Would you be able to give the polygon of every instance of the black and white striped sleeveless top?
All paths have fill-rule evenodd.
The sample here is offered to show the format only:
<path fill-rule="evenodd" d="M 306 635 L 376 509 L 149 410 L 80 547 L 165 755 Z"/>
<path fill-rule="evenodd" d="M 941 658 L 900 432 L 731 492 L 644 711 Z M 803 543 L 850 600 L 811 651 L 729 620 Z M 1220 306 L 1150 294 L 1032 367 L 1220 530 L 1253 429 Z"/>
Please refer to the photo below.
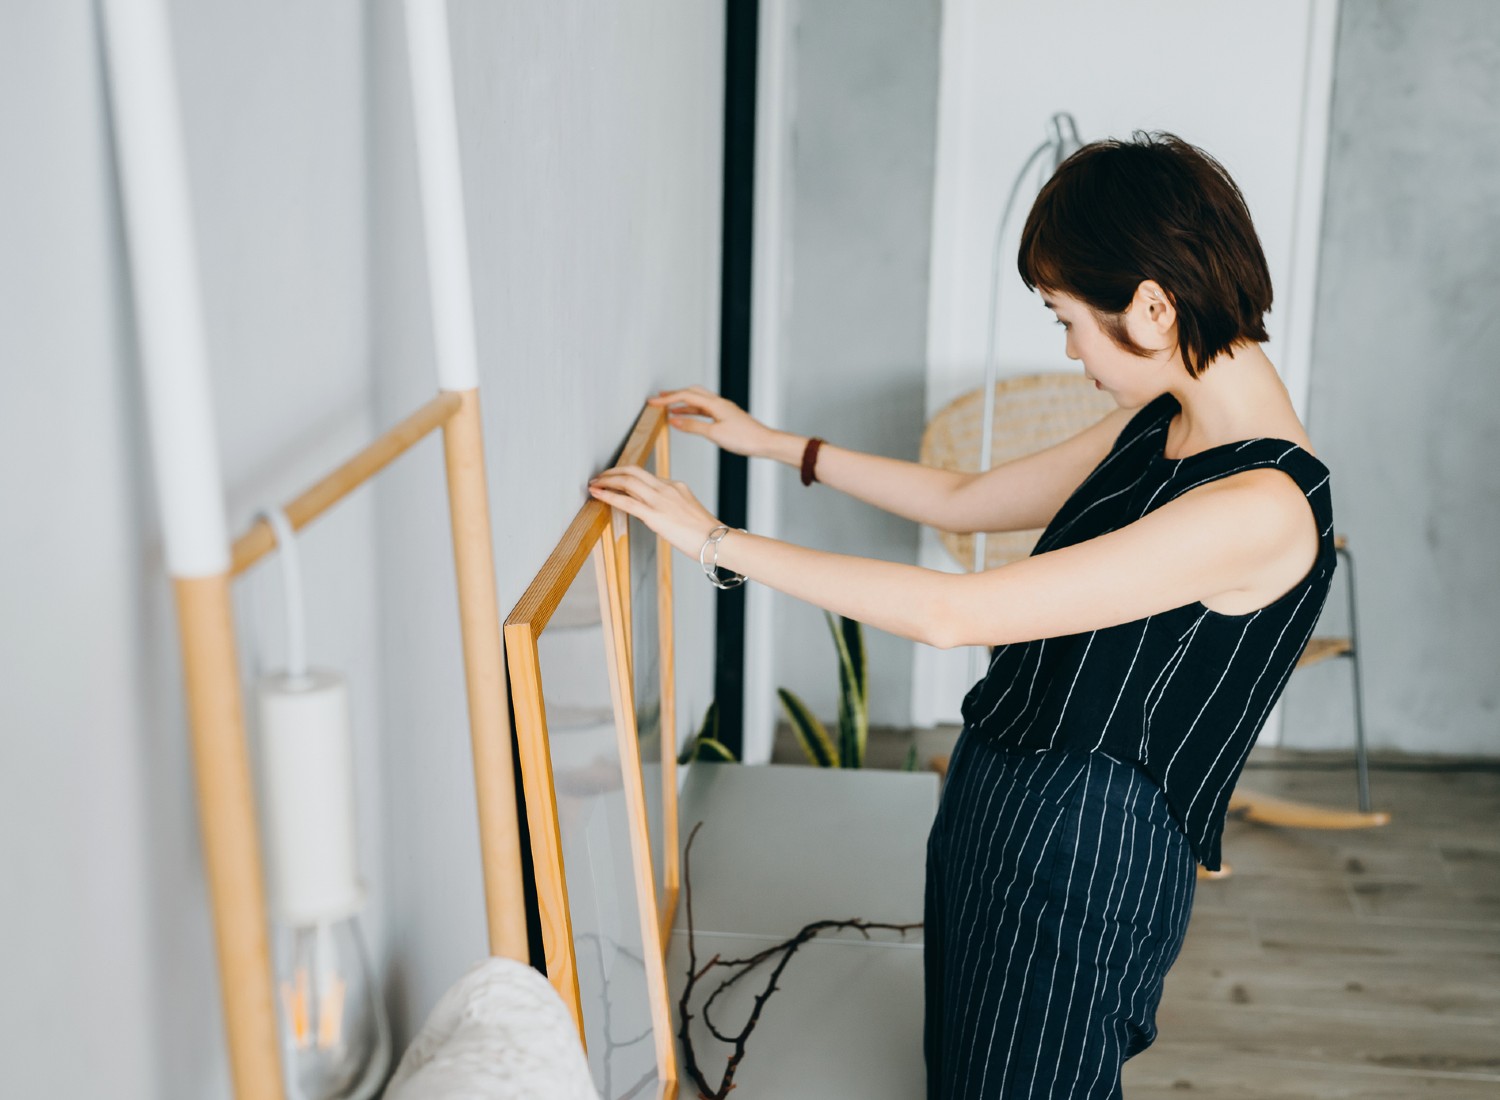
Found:
<path fill-rule="evenodd" d="M 1033 555 L 1080 542 L 1124 526 L 1193 487 L 1254 467 L 1277 467 L 1302 487 L 1318 524 L 1321 545 L 1314 566 L 1299 583 L 1265 607 L 1240 615 L 1216 613 L 1197 601 L 1138 620 L 1095 631 L 992 647 L 989 670 L 966 694 L 961 707 L 966 728 L 1006 749 L 1034 752 L 1056 747 L 1104 752 L 1142 767 L 1159 785 L 1200 862 L 1211 870 L 1220 868 L 1220 841 L 1229 796 L 1249 751 L 1309 639 L 1329 591 L 1336 562 L 1328 468 L 1312 454 L 1288 440 L 1264 437 L 1229 443 L 1174 460 L 1163 455 L 1168 423 L 1181 406 L 1168 392 L 1148 403 L 1127 423 L 1108 454 L 1061 507 L 1040 538 Z"/>

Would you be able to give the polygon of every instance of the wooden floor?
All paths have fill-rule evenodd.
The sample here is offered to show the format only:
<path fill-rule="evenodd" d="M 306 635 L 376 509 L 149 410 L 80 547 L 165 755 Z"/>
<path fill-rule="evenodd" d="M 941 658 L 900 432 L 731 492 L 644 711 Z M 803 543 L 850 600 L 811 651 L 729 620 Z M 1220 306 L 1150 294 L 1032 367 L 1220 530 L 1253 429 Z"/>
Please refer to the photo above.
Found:
<path fill-rule="evenodd" d="M 1494 760 L 1477 762 L 1480 770 L 1413 770 L 1462 764 L 1451 759 L 1375 754 L 1371 782 L 1374 809 L 1390 811 L 1393 823 L 1376 830 L 1322 833 L 1228 822 L 1222 849 L 1233 874 L 1223 881 L 1199 881 L 1186 945 L 1167 979 L 1154 1046 L 1125 1065 L 1124 1084 L 1128 1100 L 1379 1100 L 1500 1098 L 1500 772 Z M 1356 808 L 1352 765 L 1345 756 L 1256 749 L 1239 786 L 1330 807 Z M 911 737 L 894 732 L 871 736 L 870 764 L 899 767 Z M 796 745 L 778 742 L 777 761 L 799 760 Z M 934 743 L 921 741 L 923 759 Z"/>

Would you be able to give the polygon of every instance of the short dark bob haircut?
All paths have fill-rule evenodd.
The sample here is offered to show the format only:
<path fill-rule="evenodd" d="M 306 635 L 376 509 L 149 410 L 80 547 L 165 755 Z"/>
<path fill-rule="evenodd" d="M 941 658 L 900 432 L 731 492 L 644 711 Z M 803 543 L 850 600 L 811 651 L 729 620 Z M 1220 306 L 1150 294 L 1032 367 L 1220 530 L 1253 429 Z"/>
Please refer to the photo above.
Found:
<path fill-rule="evenodd" d="M 1190 377 L 1198 378 L 1212 360 L 1240 338 L 1267 342 L 1262 316 L 1271 308 L 1272 288 L 1266 260 L 1241 191 L 1218 160 L 1171 133 L 1135 131 L 1130 141 L 1111 139 L 1088 143 L 1064 160 L 1039 193 L 1021 233 L 1018 268 L 1027 289 L 1061 292 L 1085 302 L 1116 345 L 1137 356 L 1148 355 L 1126 333 L 1123 315 L 1141 280 L 1156 280 L 1176 308 L 1180 354 Z"/>

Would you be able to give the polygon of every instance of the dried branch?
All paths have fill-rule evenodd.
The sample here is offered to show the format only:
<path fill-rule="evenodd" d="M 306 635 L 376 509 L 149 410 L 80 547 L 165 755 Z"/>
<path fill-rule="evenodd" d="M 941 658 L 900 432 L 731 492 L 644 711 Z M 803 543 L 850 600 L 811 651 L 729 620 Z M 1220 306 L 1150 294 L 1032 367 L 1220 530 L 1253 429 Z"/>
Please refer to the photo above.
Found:
<path fill-rule="evenodd" d="M 698 1088 L 700 1100 L 724 1100 L 734 1087 L 733 1077 L 745 1053 L 748 1038 L 759 1020 L 765 1004 L 778 988 L 777 981 L 795 953 L 803 945 L 825 931 L 853 928 L 868 940 L 870 931 L 880 929 L 904 932 L 922 927 L 922 922 L 895 924 L 857 919 L 815 921 L 805 926 L 794 936 L 744 959 L 723 959 L 717 954 L 700 969 L 697 964 L 694 923 L 692 906 L 691 847 L 703 822 L 699 821 L 692 829 L 684 851 L 683 884 L 688 924 L 689 962 L 686 981 L 678 1004 L 680 1024 L 678 1035 L 684 1051 L 687 1072 Z M 705 1026 L 716 1039 L 733 1047 L 717 1090 L 709 1086 L 698 1063 L 691 1039 L 689 1002 L 697 982 L 717 966 L 737 971 L 719 983 L 703 1004 L 702 1013 Z M 709 1015 L 710 1007 L 719 994 L 764 963 L 779 955 L 779 959 L 772 971 L 763 990 L 753 996 L 753 1007 L 744 1028 L 736 1034 L 726 1034 L 714 1025 Z"/>

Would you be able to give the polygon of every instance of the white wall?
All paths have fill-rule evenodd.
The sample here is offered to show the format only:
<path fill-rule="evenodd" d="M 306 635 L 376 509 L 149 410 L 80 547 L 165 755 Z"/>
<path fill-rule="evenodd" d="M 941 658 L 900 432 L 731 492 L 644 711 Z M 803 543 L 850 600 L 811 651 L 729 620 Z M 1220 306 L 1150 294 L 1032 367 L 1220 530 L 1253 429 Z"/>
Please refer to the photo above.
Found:
<path fill-rule="evenodd" d="M 1335 77 L 1310 429 L 1332 471 L 1336 520 L 1356 559 L 1367 735 L 1372 745 L 1416 752 L 1500 754 L 1496 660 L 1500 650 L 1500 591 L 1494 568 L 1500 529 L 1500 360 L 1495 306 L 1500 300 L 1500 7 L 1484 2 L 1432 4 L 1402 1 L 1343 5 Z M 1298 674 L 1287 686 L 1287 742 L 1299 748 L 1346 748 L 1354 742 L 1348 664 L 1342 660 Z M 1343 627 L 1343 575 L 1328 600 L 1335 625 Z M 1374 803 L 1382 806 L 1379 774 L 1371 780 Z"/>
<path fill-rule="evenodd" d="M 478 347 L 501 614 L 508 613 L 586 498 L 585 484 L 622 442 L 649 393 L 668 386 L 717 383 L 723 8 L 677 0 L 611 7 L 580 3 L 507 5 L 471 0 L 452 4 L 455 74 L 478 325 Z M 476 818 L 439 441 L 420 444 L 378 487 L 381 603 L 392 627 L 384 633 L 387 793 L 393 1006 L 399 1040 L 417 1026 L 444 989 L 486 949 Z M 431 395 L 434 378 L 407 92 L 402 21 L 394 4 L 373 8 L 371 66 L 372 190 L 372 349 L 380 421 L 389 422 Z M 712 593 L 697 565 L 675 556 L 679 739 L 712 699 Z M 700 439 L 674 438 L 674 477 L 686 480 L 709 509 L 714 509 L 718 451 Z"/>
<path fill-rule="evenodd" d="M 1128 136 L 1134 129 L 1169 130 L 1206 149 L 1224 164 L 1246 195 L 1270 268 L 1275 292 L 1266 349 L 1304 415 L 1312 286 L 1310 276 L 1321 203 L 1321 165 L 1333 7 L 1324 0 L 1277 0 L 1248 8 L 1154 0 L 1124 5 L 1092 0 L 1038 5 L 949 0 L 944 5 L 926 395 L 928 417 L 956 396 L 982 385 L 995 227 L 1013 181 L 1030 152 L 1047 136 L 1046 122 L 1057 110 L 1073 112 L 1083 141 Z M 1048 313 L 1020 281 L 1015 265 L 1016 242 L 1040 181 L 1034 178 L 1021 185 L 1001 255 L 997 359 L 1000 377 L 1042 370 L 1075 371 Z M 943 651 L 917 646 L 914 664 L 913 723 L 961 722 L 958 704 L 977 674 L 970 649 Z M 922 531 L 921 564 L 950 571 L 959 569 L 930 529 Z M 1273 712 L 1267 735 L 1274 739 L 1278 713 Z"/>
<path fill-rule="evenodd" d="M 0 935 L 8 946 L 0 1037 L 6 1095 L 191 1100 L 230 1095 L 183 700 L 174 608 L 164 570 L 139 383 L 94 4 L 33 1 L 0 11 L 0 124 L 10 165 L 0 176 L 0 353 L 9 394 L 0 407 L 0 497 L 8 506 L 0 555 L 8 581 L 0 623 L 0 755 Z M 364 21 L 358 4 L 182 4 L 171 9 L 198 236 L 214 398 L 229 516 L 237 533 L 257 506 L 287 497 L 365 439 L 371 429 L 365 273 Z M 363 871 L 380 891 L 378 639 L 372 501 L 363 494 L 305 532 L 310 656 L 349 674 L 353 693 Z M 280 662 L 273 567 L 260 567 L 236 587 L 243 670 L 253 672 L 251 616 L 260 609 L 266 661 Z M 366 927 L 376 953 L 385 954 L 379 910 Z"/>
<path fill-rule="evenodd" d="M 162 908 L 190 914 L 195 899 L 187 889 L 158 899 L 158 858 L 150 851 L 152 734 L 140 715 L 147 691 L 135 645 L 142 619 L 140 580 L 145 568 L 133 426 L 121 407 L 130 398 L 118 337 L 118 279 L 103 110 L 90 5 L 35 3 L 0 14 L 0 129 L 10 153 L 0 184 L 0 361 L 7 393 L 0 405 L 0 498 L 7 508 L 0 551 L 6 581 L 0 601 L 0 912 L 0 934 L 7 945 L 0 1009 L 0 1060 L 17 1095 L 90 1095 L 109 1084 L 116 1096 L 144 1099 L 158 1094 L 160 1039 L 153 988 L 152 923 Z M 92 1065 L 79 1057 L 80 1037 L 88 1041 Z M 118 978 L 102 985 L 95 978 L 113 968 Z"/>

